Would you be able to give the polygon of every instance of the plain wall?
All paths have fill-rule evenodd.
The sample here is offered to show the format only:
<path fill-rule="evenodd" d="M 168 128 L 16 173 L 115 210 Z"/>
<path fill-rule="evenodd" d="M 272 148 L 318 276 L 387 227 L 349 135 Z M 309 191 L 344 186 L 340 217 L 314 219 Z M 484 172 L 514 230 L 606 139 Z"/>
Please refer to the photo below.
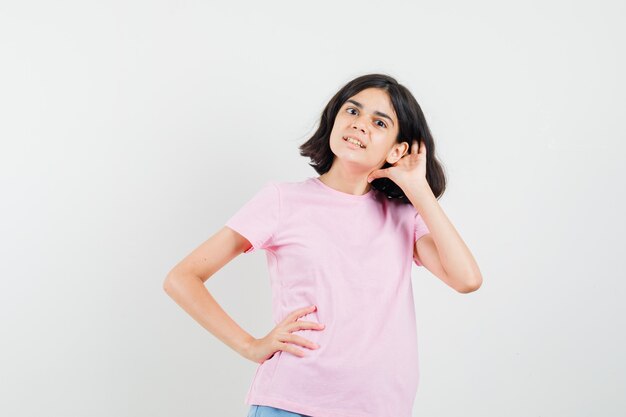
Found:
<path fill-rule="evenodd" d="M 555 1 L 508 2 L 480 1 L 294 2 L 108 1 L 0 2 L 0 254 L 0 414 L 8 416 L 246 416 L 248 407 L 242 402 L 257 368 L 203 329 L 162 290 L 167 271 L 209 237 L 267 181 L 299 181 L 317 175 L 297 149 L 313 132 L 324 105 L 341 86 L 356 76 L 372 72 L 388 73 L 410 89 L 423 108 L 448 177 L 448 189 L 439 202 L 479 263 L 485 281 L 477 292 L 461 295 L 423 268 L 413 267 L 421 375 L 413 416 L 623 416 L 626 412 L 624 273 L 624 165 L 626 108 L 624 2 L 612 1 L 578 2 Z M 271 331 L 270 289 L 264 251 L 239 256 L 205 284 L 232 319 L 257 338 Z"/>

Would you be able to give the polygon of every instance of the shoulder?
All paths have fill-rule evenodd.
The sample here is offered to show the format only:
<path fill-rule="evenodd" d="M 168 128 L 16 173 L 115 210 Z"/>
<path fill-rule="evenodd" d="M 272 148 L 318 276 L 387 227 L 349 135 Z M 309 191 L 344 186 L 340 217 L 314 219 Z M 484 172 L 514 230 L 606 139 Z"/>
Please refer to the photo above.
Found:
<path fill-rule="evenodd" d="M 307 193 L 311 191 L 311 186 L 312 184 L 310 179 L 306 179 L 299 181 L 273 180 L 266 181 L 264 186 L 268 187 L 272 187 L 276 189 L 280 194 L 286 196 L 303 193 Z"/>

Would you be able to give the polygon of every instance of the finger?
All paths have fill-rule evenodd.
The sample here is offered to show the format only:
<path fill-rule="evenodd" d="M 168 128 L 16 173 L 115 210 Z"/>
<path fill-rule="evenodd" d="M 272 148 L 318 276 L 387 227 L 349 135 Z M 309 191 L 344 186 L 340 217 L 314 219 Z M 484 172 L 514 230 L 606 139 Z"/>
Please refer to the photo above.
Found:
<path fill-rule="evenodd" d="M 413 141 L 411 147 L 411 153 L 418 153 L 419 143 L 416 139 L 413 139 Z"/>
<path fill-rule="evenodd" d="M 388 169 L 380 169 L 378 170 L 373 172 L 369 174 L 367 181 L 370 183 L 375 179 L 382 177 L 387 177 L 387 175 Z"/>
<path fill-rule="evenodd" d="M 427 151 L 426 149 L 426 145 L 424 141 L 422 141 L 422 143 L 420 145 L 419 154 L 422 155 L 426 155 Z"/>
<path fill-rule="evenodd" d="M 295 346 L 288 343 L 283 343 L 280 348 L 281 351 L 283 351 L 291 353 L 297 356 L 302 357 L 308 356 L 305 352 L 300 349 L 296 348 Z"/>
<path fill-rule="evenodd" d="M 307 330 L 310 329 L 321 329 L 325 328 L 325 325 L 320 323 L 307 321 L 295 321 L 287 325 L 289 330 L 289 331 L 293 331 L 303 329 Z"/>
<path fill-rule="evenodd" d="M 317 306 L 313 305 L 311 306 L 310 306 L 298 309 L 289 314 L 281 323 L 282 324 L 286 324 L 295 321 L 299 318 L 305 315 L 317 310 Z"/>
<path fill-rule="evenodd" d="M 286 340 L 292 343 L 297 344 L 310 349 L 315 349 L 320 348 L 318 344 L 299 335 L 291 334 Z"/>

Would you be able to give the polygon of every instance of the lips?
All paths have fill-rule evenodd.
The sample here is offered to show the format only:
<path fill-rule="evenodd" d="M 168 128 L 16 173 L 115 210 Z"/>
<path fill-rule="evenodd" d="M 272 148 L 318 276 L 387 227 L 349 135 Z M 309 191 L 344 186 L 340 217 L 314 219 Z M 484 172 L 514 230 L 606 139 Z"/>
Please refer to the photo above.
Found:
<path fill-rule="evenodd" d="M 357 140 L 364 146 L 360 148 L 365 150 L 366 146 L 364 142 L 364 141 L 357 137 L 350 135 L 346 135 L 348 136 L 344 136 L 341 138 L 345 141 L 347 141 L 347 138 L 350 138 L 354 140 Z"/>

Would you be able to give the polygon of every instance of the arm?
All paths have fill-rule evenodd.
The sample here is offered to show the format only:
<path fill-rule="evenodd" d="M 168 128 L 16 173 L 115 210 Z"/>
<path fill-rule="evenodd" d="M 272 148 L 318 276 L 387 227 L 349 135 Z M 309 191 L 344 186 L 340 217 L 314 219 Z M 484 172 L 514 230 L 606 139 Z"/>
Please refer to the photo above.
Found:
<path fill-rule="evenodd" d="M 211 276 L 251 245 L 249 241 L 239 234 L 228 227 L 224 227 L 197 248 L 170 271 L 163 283 L 163 288 L 167 294 L 195 320 L 203 327 L 228 346 L 246 358 L 247 349 L 254 338 L 240 327 L 220 306 L 206 288 L 204 284 Z"/>
<path fill-rule="evenodd" d="M 427 182 L 412 187 L 406 195 L 419 213 L 430 231 L 415 242 L 414 253 L 425 267 L 449 286 L 462 293 L 467 293 L 477 290 L 482 284 L 482 275 L 476 262 L 468 248 L 442 209 Z"/>

